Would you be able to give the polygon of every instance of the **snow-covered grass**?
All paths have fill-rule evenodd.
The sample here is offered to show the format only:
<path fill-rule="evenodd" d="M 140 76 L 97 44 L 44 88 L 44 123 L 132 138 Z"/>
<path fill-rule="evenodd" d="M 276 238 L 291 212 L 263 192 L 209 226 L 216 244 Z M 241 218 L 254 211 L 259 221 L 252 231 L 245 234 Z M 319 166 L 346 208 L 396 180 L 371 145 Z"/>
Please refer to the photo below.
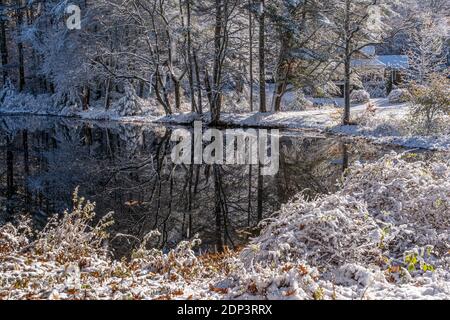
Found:
<path fill-rule="evenodd" d="M 151 122 L 161 117 L 164 113 L 161 107 L 160 108 L 154 100 L 146 100 L 133 96 L 127 91 L 128 97 L 123 97 L 112 104 L 110 110 L 105 110 L 104 105 L 104 101 L 97 101 L 87 110 L 82 110 L 79 103 L 68 101 L 65 104 L 61 103 L 55 95 L 43 94 L 35 96 L 27 93 L 19 93 L 12 91 L 2 96 L 2 92 L 0 90 L 0 114 L 11 115 L 20 115 L 27 114 L 43 116 L 55 116 L 79 118 L 89 120 L 102 120 L 132 122 Z"/>
<path fill-rule="evenodd" d="M 116 260 L 109 254 L 107 245 L 109 216 L 93 226 L 93 205 L 75 196 L 73 213 L 66 213 L 62 219 L 52 219 L 47 229 L 34 236 L 26 219 L 14 225 L 8 224 L 0 227 L 0 299 L 243 299 L 450 299 L 450 164 L 447 159 L 430 163 L 411 161 L 411 156 L 391 154 L 374 163 L 361 164 L 350 169 L 344 180 L 342 189 L 336 193 L 313 199 L 306 199 L 300 194 L 269 219 L 262 222 L 260 235 L 239 251 L 227 251 L 222 254 L 201 254 L 194 249 L 199 239 L 180 243 L 176 249 L 166 253 L 149 248 L 155 233 L 149 234 L 128 260 Z"/>
<path fill-rule="evenodd" d="M 413 148 L 418 148 L 441 151 L 450 151 L 450 116 L 443 116 L 440 120 L 441 125 L 439 131 L 429 135 L 422 135 L 417 132 L 417 128 L 409 110 L 409 103 L 395 104 L 391 104 L 385 99 L 372 100 L 373 108 L 356 108 L 353 112 L 353 120 L 358 125 L 345 126 L 339 125 L 329 128 L 330 132 L 337 134 L 351 136 L 363 137 L 377 144 L 385 144 L 398 145 Z"/>

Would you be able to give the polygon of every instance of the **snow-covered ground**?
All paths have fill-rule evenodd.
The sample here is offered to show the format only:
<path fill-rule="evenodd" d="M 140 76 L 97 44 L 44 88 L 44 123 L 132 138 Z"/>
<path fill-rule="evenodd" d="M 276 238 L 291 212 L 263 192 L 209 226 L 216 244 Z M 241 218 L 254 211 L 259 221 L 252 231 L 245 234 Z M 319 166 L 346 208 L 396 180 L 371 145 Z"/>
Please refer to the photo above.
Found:
<path fill-rule="evenodd" d="M 450 132 L 432 136 L 420 136 L 403 132 L 396 127 L 408 115 L 408 103 L 392 104 L 385 98 L 372 99 L 371 103 L 376 109 L 370 115 L 367 110 L 367 103 L 352 105 L 352 119 L 357 119 L 358 125 L 345 126 L 341 125 L 343 99 L 337 98 L 335 99 L 311 99 L 318 107 L 302 111 L 288 111 L 276 113 L 242 112 L 238 113 L 224 112 L 221 116 L 222 123 L 227 125 L 245 127 L 256 127 L 290 129 L 312 129 L 333 134 L 365 138 L 375 143 L 398 145 L 413 148 L 419 148 L 443 151 L 450 151 Z M 162 110 L 148 102 L 142 107 L 143 115 L 135 116 L 122 116 L 113 110 L 105 111 L 103 107 L 94 107 L 86 111 L 82 111 L 69 107 L 56 107 L 52 104 L 50 96 L 43 95 L 37 98 L 30 95 L 23 95 L 12 99 L 0 105 L 0 114 L 9 115 L 26 114 L 74 117 L 89 120 L 102 120 L 141 123 L 155 123 L 189 125 L 196 120 L 209 121 L 211 115 L 207 112 L 202 116 L 188 112 L 175 113 L 169 116 L 162 115 Z"/>
<path fill-rule="evenodd" d="M 146 241 L 152 242 L 150 235 L 135 252 L 130 261 L 116 261 L 105 250 L 103 238 L 106 234 L 103 224 L 92 230 L 86 226 L 93 217 L 93 205 L 77 206 L 72 215 L 64 215 L 63 221 L 55 222 L 34 240 L 29 235 L 30 223 L 0 225 L 0 299 L 68 299 L 72 298 L 91 299 L 283 299 L 450 299 L 450 165 L 448 157 L 428 163 L 407 160 L 407 156 L 389 155 L 375 163 L 368 163 L 351 168 L 342 189 L 336 193 L 308 201 L 299 195 L 262 224 L 262 233 L 239 252 L 202 255 L 194 248 L 198 240 L 180 243 L 176 250 L 165 253 L 146 247 Z M 443 134 L 437 137 L 408 135 L 403 131 L 408 110 L 408 104 L 389 104 L 386 99 L 373 99 L 374 111 L 368 111 L 366 104 L 352 106 L 352 116 L 359 126 L 339 126 L 343 108 L 328 106 L 309 110 L 276 113 L 223 113 L 221 120 L 228 125 L 312 130 L 367 138 L 375 142 L 450 151 L 450 134 Z M 42 96 L 40 101 L 27 95 L 28 102 L 3 104 L 0 108 L 2 114 L 24 114 L 67 116 L 87 119 L 131 122 L 189 124 L 196 120 L 208 121 L 208 113 L 202 116 L 186 113 L 164 116 L 153 111 L 152 106 L 143 106 L 144 116 L 124 117 L 115 112 L 105 112 L 98 108 L 83 112 L 66 107 L 57 111 Z M 332 104 L 342 104 L 341 99 Z"/>
<path fill-rule="evenodd" d="M 93 218 L 93 205 L 74 198 L 75 207 L 72 213 L 64 215 L 62 220 L 53 220 L 47 228 L 34 239 L 30 237 L 30 224 L 25 221 L 17 225 L 7 224 L 0 227 L 0 299 L 353 299 L 450 299 L 450 164 L 447 159 L 428 163 L 410 161 L 411 155 L 390 154 L 377 162 L 358 165 L 350 170 L 340 191 L 309 201 L 299 195 L 262 224 L 261 234 L 239 252 L 200 255 L 194 250 L 199 240 L 180 243 L 176 249 L 166 253 L 146 247 L 158 233 L 149 234 L 131 256 L 130 261 L 112 259 L 104 244 L 107 237 L 108 215 L 93 229 L 87 226 Z"/>

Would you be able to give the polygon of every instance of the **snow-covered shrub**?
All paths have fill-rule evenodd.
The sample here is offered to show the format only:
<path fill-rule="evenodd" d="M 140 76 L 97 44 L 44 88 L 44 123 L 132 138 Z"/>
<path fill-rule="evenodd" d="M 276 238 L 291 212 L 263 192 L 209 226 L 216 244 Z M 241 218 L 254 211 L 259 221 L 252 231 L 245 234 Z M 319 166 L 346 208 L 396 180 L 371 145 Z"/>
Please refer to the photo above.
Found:
<path fill-rule="evenodd" d="M 395 89 L 393 90 L 392 90 L 388 97 L 390 103 L 403 103 L 411 101 L 411 94 L 410 94 L 408 89 Z"/>
<path fill-rule="evenodd" d="M 345 263 L 352 263 L 368 267 L 373 264 L 385 264 L 386 259 L 401 264 L 406 251 L 419 247 L 432 246 L 436 250 L 435 259 L 445 254 L 450 249 L 450 167 L 450 163 L 435 163 L 431 165 L 420 162 L 410 162 L 395 154 L 391 154 L 374 163 L 361 164 L 349 171 L 342 190 L 335 194 L 309 201 L 300 198 L 289 203 L 282 208 L 276 217 L 264 222 L 261 235 L 253 240 L 251 244 L 242 251 L 241 258 L 248 269 L 255 265 L 267 266 L 296 261 L 303 260 L 312 266 L 334 268 Z"/>
<path fill-rule="evenodd" d="M 223 98 L 224 103 L 222 104 L 222 108 L 223 112 L 236 113 L 249 112 L 250 110 L 249 92 L 248 88 L 244 88 L 242 93 L 237 92 L 234 90 L 225 94 Z M 256 104 L 252 107 L 255 109 L 257 108 Z"/>
<path fill-rule="evenodd" d="M 446 117 L 450 116 L 450 81 L 447 77 L 439 75 L 434 75 L 431 79 L 429 86 L 412 86 L 411 92 L 412 96 L 412 101 L 410 111 L 410 120 L 413 127 L 417 133 L 428 135 L 441 132 L 446 125 Z"/>
<path fill-rule="evenodd" d="M 396 264 L 408 269 L 411 274 L 415 272 L 416 268 L 411 269 L 411 262 L 404 258 L 409 252 L 418 250 L 422 252 L 423 248 L 427 248 L 428 255 L 422 255 L 418 268 L 422 270 L 435 268 L 436 266 L 445 267 L 445 260 L 440 259 L 450 248 L 450 178 L 450 166 L 448 162 L 427 164 L 419 161 L 413 162 L 407 161 L 396 155 L 388 155 L 376 163 L 357 166 L 350 173 L 344 185 L 343 193 L 352 194 L 358 199 L 367 203 L 367 207 L 371 215 L 385 225 L 382 236 L 392 238 L 388 243 L 384 243 L 383 247 L 386 251 L 384 255 Z"/>
<path fill-rule="evenodd" d="M 371 98 L 382 98 L 386 97 L 387 93 L 386 91 L 386 87 L 384 83 L 378 83 L 376 84 L 364 84 L 364 88 L 369 94 Z"/>
<path fill-rule="evenodd" d="M 30 220 L 25 219 L 21 218 L 15 226 L 9 223 L 1 226 L 0 229 L 0 256 L 6 255 L 11 253 L 16 252 L 28 245 L 29 245 L 30 241 L 29 237 L 32 233 L 30 226 Z"/>
<path fill-rule="evenodd" d="M 409 223 L 416 224 L 417 230 L 425 230 L 429 228 L 448 232 L 450 228 L 450 174 L 449 163 L 438 163 L 428 164 L 420 161 L 408 162 L 397 155 L 391 154 L 374 163 L 354 166 L 347 177 L 342 192 L 346 194 L 351 194 L 364 201 L 367 205 L 371 215 L 379 219 L 398 225 L 404 225 Z"/>
<path fill-rule="evenodd" d="M 0 90 L 0 103 L 3 104 L 6 98 L 7 98 L 15 94 L 16 94 L 16 90 L 10 79 L 8 78 L 3 86 Z"/>
<path fill-rule="evenodd" d="M 326 298 L 318 281 L 320 274 L 317 269 L 309 266 L 303 261 L 297 261 L 292 263 L 284 263 L 270 267 L 262 267 L 257 265 L 253 270 L 246 270 L 243 266 L 235 272 L 226 280 L 217 282 L 214 287 L 223 288 L 228 291 L 225 297 L 227 299 L 232 298 L 245 299 L 265 298 L 270 300 L 287 299 L 312 300 L 313 299 L 320 300 Z M 240 267 L 239 260 L 235 259 L 239 262 L 231 261 Z M 230 283 L 229 278 L 235 280 Z"/>
<path fill-rule="evenodd" d="M 0 103 L 0 106 L 4 111 L 14 113 L 21 113 L 25 112 L 36 113 L 40 113 L 42 109 L 46 106 L 51 108 L 51 105 L 46 105 L 44 101 L 48 101 L 47 95 L 42 95 L 38 98 L 28 93 L 19 93 L 12 91 L 15 89 L 5 89 L 3 92 L 3 99 Z"/>
<path fill-rule="evenodd" d="M 33 234 L 30 220 L 22 220 L 14 225 L 10 223 L 0 227 L 0 298 L 19 299 L 33 298 L 48 299 L 99 299 L 103 298 L 116 299 L 123 299 L 153 297 L 164 294 L 164 290 L 179 295 L 176 290 L 183 287 L 182 283 L 199 272 L 198 278 L 204 280 L 202 265 L 192 249 L 200 241 L 196 239 L 181 243 L 167 254 L 155 249 L 146 249 L 147 242 L 156 234 L 152 233 L 145 237 L 140 247 L 134 251 L 130 261 L 114 260 L 106 244 L 110 237 L 108 230 L 112 223 L 110 213 L 94 224 L 94 204 L 79 198 L 76 191 L 74 197 L 74 209 L 70 212 L 65 212 L 63 216 L 51 218 L 45 228 L 40 232 Z M 126 237 L 124 234 L 115 237 Z M 118 281 L 127 283 L 120 285 Z M 50 290 L 48 283 L 52 284 Z"/>
<path fill-rule="evenodd" d="M 370 101 L 370 95 L 367 91 L 363 90 L 355 90 L 351 92 L 350 98 L 352 103 L 365 103 Z"/>
<path fill-rule="evenodd" d="M 149 98 L 141 99 L 139 100 L 141 105 L 142 111 L 145 115 L 146 114 L 158 117 L 166 115 L 164 109 L 160 103 L 158 102 L 156 98 L 152 97 L 147 97 Z"/>
<path fill-rule="evenodd" d="M 128 84 L 125 87 L 125 95 L 117 101 L 112 105 L 112 109 L 117 111 L 120 116 L 134 116 L 142 114 L 142 107 L 140 99 L 137 95 L 132 85 Z"/>
<path fill-rule="evenodd" d="M 404 135 L 408 132 L 406 128 L 407 124 L 403 119 L 398 119 L 391 115 L 389 116 L 378 116 L 376 108 L 372 109 L 369 104 L 365 111 L 358 113 L 354 114 L 354 122 L 359 125 L 358 132 L 364 135 L 376 137 L 391 136 L 399 136 Z"/>
<path fill-rule="evenodd" d="M 377 109 L 375 105 L 373 103 L 369 102 L 363 112 L 356 113 L 353 117 L 354 118 L 354 122 L 361 126 L 365 126 L 373 122 L 376 117 Z"/>
<path fill-rule="evenodd" d="M 81 101 L 79 96 L 76 90 L 70 90 L 62 93 L 57 93 L 52 96 L 53 103 L 53 107 L 55 110 L 59 110 L 59 114 L 65 116 L 73 116 L 77 114 L 77 113 L 81 111 Z"/>
<path fill-rule="evenodd" d="M 313 266 L 339 265 L 345 262 L 367 262 L 380 259 L 382 252 L 379 248 L 381 229 L 369 214 L 363 201 L 356 201 L 352 197 L 335 195 L 318 199 L 311 202 L 301 199 L 286 204 L 281 210 L 278 217 L 272 221 L 268 221 L 260 237 L 256 238 L 248 248 L 244 249 L 241 257 L 249 264 L 257 263 L 265 265 L 273 263 L 291 262 L 299 259 L 308 261 Z"/>
<path fill-rule="evenodd" d="M 291 101 L 282 105 L 282 111 L 301 111 L 313 108 L 314 105 L 312 101 L 306 98 L 302 91 L 298 90 L 297 90 L 294 95 L 294 99 Z"/>
<path fill-rule="evenodd" d="M 362 129 L 362 131 L 375 137 L 379 137 L 388 136 L 392 137 L 401 136 L 405 132 L 401 126 L 404 123 L 400 123 L 397 121 L 387 121 L 384 119 L 380 119 L 373 116 L 373 120 L 368 122 Z"/>
<path fill-rule="evenodd" d="M 61 263 L 78 261 L 83 258 L 88 259 L 95 257 L 100 257 L 105 258 L 108 254 L 103 245 L 108 236 L 106 230 L 112 223 L 111 214 L 105 215 L 97 224 L 92 227 L 91 225 L 95 216 L 94 208 L 94 204 L 82 198 L 78 197 L 78 190 L 75 190 L 73 198 L 74 207 L 71 213 L 65 212 L 62 217 L 54 216 L 49 220 L 45 228 L 37 235 L 37 239 L 34 244 L 33 250 L 41 256 L 47 259 L 54 259 Z"/>
<path fill-rule="evenodd" d="M 352 263 L 348 263 L 338 268 L 335 274 L 336 283 L 341 285 L 350 286 L 357 284 L 365 287 L 370 285 L 373 280 L 373 273 L 369 269 L 357 264 Z"/>

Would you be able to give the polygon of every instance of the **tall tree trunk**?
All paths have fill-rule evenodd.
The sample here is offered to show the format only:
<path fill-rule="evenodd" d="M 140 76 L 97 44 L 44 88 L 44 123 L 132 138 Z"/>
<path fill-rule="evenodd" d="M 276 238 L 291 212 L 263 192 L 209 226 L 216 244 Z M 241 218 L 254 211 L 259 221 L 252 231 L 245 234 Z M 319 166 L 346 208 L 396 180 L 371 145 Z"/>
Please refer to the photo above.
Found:
<path fill-rule="evenodd" d="M 276 69 L 275 80 L 275 87 L 273 95 L 273 111 L 277 112 L 281 111 L 281 107 L 282 99 L 286 91 L 291 70 L 290 63 L 288 56 L 289 47 L 290 41 L 290 36 L 287 36 L 281 40 L 281 47 L 279 55 Z"/>
<path fill-rule="evenodd" d="M 349 155 L 347 143 L 343 142 L 341 148 L 342 146 L 342 169 L 344 174 L 346 173 L 349 166 Z"/>
<path fill-rule="evenodd" d="M 260 0 L 259 33 L 259 72 L 260 94 L 260 112 L 267 112 L 266 101 L 266 94 L 265 63 L 265 0 Z"/>
<path fill-rule="evenodd" d="M 175 102 L 175 106 L 176 110 L 180 111 L 181 109 L 181 82 L 173 73 L 172 75 L 172 81 L 174 85 Z"/>
<path fill-rule="evenodd" d="M 282 98 L 284 91 L 284 86 L 283 82 L 277 82 L 275 86 L 274 95 L 274 111 L 276 112 L 280 112 L 281 110 L 281 104 Z"/>
<path fill-rule="evenodd" d="M 90 101 L 90 89 L 87 85 L 83 87 L 82 102 L 82 110 L 85 111 L 89 109 Z"/>
<path fill-rule="evenodd" d="M 169 115 L 173 113 L 172 110 L 170 102 L 168 98 L 167 88 L 166 90 L 165 84 L 162 79 L 163 75 L 161 73 L 159 69 L 159 66 L 157 66 L 156 69 L 154 76 L 155 79 L 152 85 L 153 85 L 158 102 L 162 105 L 165 111 L 166 115 Z"/>
<path fill-rule="evenodd" d="M 214 182 L 215 204 L 215 212 L 216 232 L 217 240 L 216 238 L 217 251 L 222 252 L 224 248 L 223 247 L 223 240 L 222 236 L 223 232 L 222 219 L 222 207 L 220 191 L 220 176 L 219 168 L 217 165 L 213 165 L 214 177 Z"/>
<path fill-rule="evenodd" d="M 19 77 L 19 92 L 23 91 L 25 86 L 25 82 L 24 61 L 24 50 L 22 40 L 20 39 L 21 35 L 22 34 L 20 34 L 23 22 L 23 12 L 21 6 L 22 8 L 22 0 L 16 0 L 17 10 L 16 9 L 17 21 L 17 29 L 19 32 L 19 38 L 17 43 L 18 53 L 18 57 L 19 63 L 18 67 Z"/>
<path fill-rule="evenodd" d="M 108 80 L 106 80 L 105 94 L 104 105 L 105 110 L 109 110 L 110 106 L 111 98 L 110 99 L 111 85 L 111 78 L 108 78 Z"/>
<path fill-rule="evenodd" d="M 187 32 L 187 55 L 188 73 L 191 103 L 191 112 L 199 112 L 195 99 L 194 80 L 193 59 L 192 48 L 191 25 L 191 0 L 186 0 Z"/>
<path fill-rule="evenodd" d="M 350 46 L 351 44 L 350 15 L 350 11 L 351 7 L 350 4 L 351 0 L 346 0 L 345 19 L 344 23 L 345 41 L 345 53 L 344 69 L 345 67 L 344 76 L 344 96 L 345 104 L 344 109 L 343 124 L 346 125 L 350 124 L 350 110 L 351 104 L 350 100 L 351 86 L 350 75 L 351 77 L 351 50 Z"/>
<path fill-rule="evenodd" d="M 9 136 L 6 137 L 6 142 L 7 146 L 6 147 L 7 153 L 6 157 L 7 175 L 7 198 L 10 199 L 14 194 L 14 163 L 13 144 L 13 140 L 12 142 Z"/>
<path fill-rule="evenodd" d="M 258 172 L 257 191 L 257 217 L 259 223 L 263 218 L 263 186 L 264 180 L 261 172 L 262 168 L 261 169 L 262 166 L 259 162 L 258 167 Z"/>
<path fill-rule="evenodd" d="M 252 0 L 249 0 L 249 53 L 249 71 L 250 93 L 250 100 L 249 98 L 250 111 L 253 112 L 253 106 L 254 102 L 253 85 L 254 81 L 253 76 L 253 15 L 250 7 L 252 4 Z"/>
<path fill-rule="evenodd" d="M 350 99 L 351 89 L 351 85 L 350 76 L 351 78 L 350 58 L 346 58 L 345 63 L 345 76 L 344 74 L 345 79 L 344 84 L 344 100 L 345 102 L 344 107 L 344 111 L 343 124 L 346 125 L 350 124 L 350 115 L 351 103 Z"/>
<path fill-rule="evenodd" d="M 215 0 L 216 5 L 215 38 L 214 60 L 213 75 L 211 92 L 212 94 L 211 104 L 212 124 L 218 124 L 220 120 L 220 115 L 222 99 L 221 87 L 222 69 L 222 61 L 224 46 L 225 36 L 223 31 L 224 23 L 224 5 L 223 0 Z"/>
<path fill-rule="evenodd" d="M 8 53 L 6 31 L 6 16 L 4 10 L 3 8 L 0 14 L 0 52 L 1 56 L 2 70 L 3 84 L 5 84 L 8 76 L 8 73 L 6 67 L 8 63 Z M 0 6 L 3 7 L 4 5 L 4 0 L 0 0 Z"/>
<path fill-rule="evenodd" d="M 197 97 L 198 109 L 198 113 L 201 114 L 203 113 L 202 94 L 202 88 L 200 74 L 200 69 L 198 63 L 197 54 L 194 50 L 193 55 L 193 57 L 195 66 L 195 70 L 197 86 Z"/>
<path fill-rule="evenodd" d="M 252 177 L 253 179 L 252 173 L 253 169 L 252 164 L 249 165 L 248 182 L 248 207 L 247 226 L 249 227 L 251 226 L 251 222 L 252 206 Z"/>
<path fill-rule="evenodd" d="M 24 171 L 24 177 L 25 199 L 25 204 L 27 209 L 29 209 L 31 201 L 31 196 L 28 187 L 28 179 L 30 171 L 29 162 L 29 156 L 28 135 L 28 130 L 24 129 L 22 133 L 23 145 L 23 149 Z"/>

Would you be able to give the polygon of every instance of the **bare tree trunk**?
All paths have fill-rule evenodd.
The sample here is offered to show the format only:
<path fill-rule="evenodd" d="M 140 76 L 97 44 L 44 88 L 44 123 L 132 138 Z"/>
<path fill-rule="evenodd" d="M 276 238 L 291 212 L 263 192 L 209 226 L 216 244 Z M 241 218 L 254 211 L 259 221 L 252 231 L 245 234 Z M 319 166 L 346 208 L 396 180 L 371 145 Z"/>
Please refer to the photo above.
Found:
<path fill-rule="evenodd" d="M 345 103 L 344 108 L 344 113 L 343 124 L 346 125 L 350 124 L 350 115 L 351 103 L 350 99 L 351 89 L 351 83 L 350 78 L 351 74 L 350 63 L 350 58 L 346 58 L 345 63 L 345 71 L 344 92 L 344 99 Z"/>
<path fill-rule="evenodd" d="M 8 52 L 6 36 L 6 17 L 3 8 L 2 11 L 0 15 L 0 52 L 1 56 L 2 70 L 3 84 L 5 84 L 8 76 L 8 73 L 6 67 L 8 63 Z M 0 0 L 0 6 L 4 6 L 4 0 Z"/>
<path fill-rule="evenodd" d="M 249 228 L 251 224 L 252 206 L 252 180 L 253 176 L 252 175 L 253 167 L 250 163 L 249 168 L 248 187 L 248 210 L 247 225 Z"/>
<path fill-rule="evenodd" d="M 281 47 L 277 64 L 275 78 L 275 86 L 273 100 L 273 111 L 277 112 L 281 111 L 281 107 L 282 99 L 286 91 L 291 70 L 290 63 L 288 56 L 289 44 L 290 40 L 288 35 L 287 38 L 281 40 Z"/>
<path fill-rule="evenodd" d="M 264 180 L 261 171 L 261 164 L 258 164 L 258 176 L 257 195 L 257 212 L 258 222 L 260 222 L 263 218 L 263 186 Z"/>
<path fill-rule="evenodd" d="M 345 76 L 344 83 L 344 98 L 345 102 L 344 111 L 343 124 L 346 125 L 350 124 L 350 107 L 351 107 L 350 103 L 351 83 L 350 79 L 351 73 L 351 50 L 350 46 L 351 42 L 350 35 L 351 32 L 350 27 L 350 0 L 346 0 L 345 19 L 344 23 L 345 41 L 345 58 L 344 65 L 345 71 L 344 78 Z"/>
<path fill-rule="evenodd" d="M 144 98 L 144 93 L 145 85 L 144 81 L 140 80 L 139 81 L 139 86 L 138 95 L 140 98 Z"/>
<path fill-rule="evenodd" d="M 24 129 L 22 135 L 23 143 L 23 149 L 24 169 L 24 173 L 25 199 L 25 203 L 27 210 L 30 206 L 31 198 L 30 193 L 28 187 L 28 179 L 30 171 L 29 164 L 29 156 L 28 135 L 28 130 Z"/>
<path fill-rule="evenodd" d="M 267 112 L 266 101 L 266 90 L 265 67 L 265 0 L 260 0 L 259 33 L 259 71 L 260 93 L 260 112 Z"/>
<path fill-rule="evenodd" d="M 223 250 L 223 245 L 222 232 L 223 234 L 222 218 L 221 213 L 222 215 L 222 210 L 220 183 L 220 174 L 219 169 L 217 165 L 213 165 L 214 177 L 214 181 L 215 203 L 215 210 L 216 230 L 216 234 L 217 238 L 216 243 L 218 252 L 222 252 Z"/>
<path fill-rule="evenodd" d="M 253 101 L 254 97 L 253 90 L 253 85 L 254 81 L 253 76 L 253 15 L 250 7 L 252 3 L 252 0 L 249 0 L 249 71 L 250 93 L 250 97 L 249 101 L 250 107 L 250 111 L 253 112 L 253 106 L 254 102 Z"/>
<path fill-rule="evenodd" d="M 225 41 L 223 33 L 224 19 L 224 5 L 223 0 L 216 0 L 216 11 L 215 34 L 215 42 L 214 59 L 213 76 L 211 92 L 212 92 L 211 106 L 212 122 L 214 124 L 218 124 L 220 117 L 221 106 L 222 98 L 221 88 L 222 68 L 222 58 L 224 47 L 224 41 Z"/>
<path fill-rule="evenodd" d="M 110 106 L 110 101 L 111 101 L 110 97 L 111 85 L 111 78 L 108 78 L 108 80 L 106 80 L 105 95 L 105 99 L 104 106 L 105 110 L 109 110 Z"/>
<path fill-rule="evenodd" d="M 175 101 L 175 106 L 176 110 L 180 111 L 181 109 L 181 83 L 180 79 L 175 76 L 172 73 L 171 78 L 172 76 L 172 81 L 174 85 Z"/>
<path fill-rule="evenodd" d="M 90 101 L 90 89 L 87 85 L 83 87 L 82 102 L 82 110 L 85 111 L 89 109 Z"/>
<path fill-rule="evenodd" d="M 7 198 L 10 199 L 14 194 L 14 163 L 13 144 L 13 140 L 12 142 L 9 136 L 7 136 L 6 139 L 7 149 L 6 147 L 7 153 L 6 159 L 7 171 Z"/>
<path fill-rule="evenodd" d="M 205 84 L 205 87 L 207 94 L 208 101 L 211 107 L 213 104 L 213 97 L 211 85 L 210 78 L 208 70 L 208 68 L 205 68 L 205 76 L 204 80 Z"/>
<path fill-rule="evenodd" d="M 21 35 L 19 33 L 19 39 L 17 43 L 18 51 L 18 57 L 19 63 L 18 67 L 19 77 L 19 92 L 23 91 L 25 86 L 24 60 L 24 55 L 23 44 L 20 38 Z M 23 14 L 21 6 L 22 6 L 22 1 L 20 0 L 16 0 L 17 10 L 16 9 L 17 21 L 17 31 L 21 31 L 22 26 L 23 22 Z"/>
<path fill-rule="evenodd" d="M 202 87 L 201 82 L 199 65 L 198 64 L 197 54 L 194 50 L 193 55 L 193 57 L 195 66 L 195 70 L 197 86 L 197 95 L 198 109 L 198 113 L 201 114 L 203 113 L 202 94 Z"/>
<path fill-rule="evenodd" d="M 283 97 L 286 92 L 290 73 L 292 68 L 288 65 L 283 67 L 283 78 L 278 81 L 277 81 L 275 90 L 274 95 L 274 111 L 276 112 L 280 112 L 281 110 L 281 105 Z"/>
<path fill-rule="evenodd" d="M 172 110 L 170 102 L 168 98 L 167 90 L 162 80 L 162 76 L 159 70 L 159 68 L 157 65 L 154 77 L 155 79 L 153 85 L 158 102 L 162 105 L 164 109 L 166 114 L 169 115 L 173 113 Z"/>
<path fill-rule="evenodd" d="M 189 231 L 187 235 L 187 239 L 192 237 L 193 229 L 193 219 L 192 212 L 193 192 L 192 193 L 193 185 L 193 181 L 194 165 L 190 164 L 188 171 L 188 186 L 187 199 L 188 203 L 187 203 L 188 221 L 188 229 Z M 192 151 L 192 162 L 193 160 L 194 154 Z M 193 144 L 192 146 L 192 150 L 194 148 Z"/>
<path fill-rule="evenodd" d="M 274 111 L 277 112 L 281 111 L 281 105 L 282 97 L 284 90 L 283 88 L 284 86 L 282 82 L 277 82 L 275 86 L 274 97 Z"/>
<path fill-rule="evenodd" d="M 194 79 L 193 61 L 192 48 L 191 25 L 191 0 L 186 0 L 187 30 L 187 58 L 189 83 L 191 103 L 191 112 L 198 112 L 197 105 L 195 100 Z"/>
<path fill-rule="evenodd" d="M 349 158 L 348 147 L 346 143 L 344 141 L 342 144 L 342 169 L 344 174 L 346 173 L 349 166 Z"/>

